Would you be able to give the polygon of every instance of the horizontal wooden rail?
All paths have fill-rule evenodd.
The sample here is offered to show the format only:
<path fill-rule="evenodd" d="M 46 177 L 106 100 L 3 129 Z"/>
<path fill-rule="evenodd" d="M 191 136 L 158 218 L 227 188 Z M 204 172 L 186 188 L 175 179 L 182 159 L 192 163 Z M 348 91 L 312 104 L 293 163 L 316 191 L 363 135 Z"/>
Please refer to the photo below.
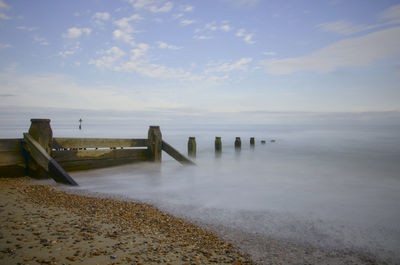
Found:
<path fill-rule="evenodd" d="M 182 164 L 189 165 L 195 165 L 195 163 L 190 160 L 180 153 L 165 141 L 162 141 L 162 149 L 172 157 Z"/>
<path fill-rule="evenodd" d="M 57 162 L 64 168 L 69 171 L 84 170 L 104 167 L 113 166 L 135 162 L 140 161 L 149 161 L 149 153 L 147 149 L 109 149 L 105 150 L 71 150 L 61 151 L 53 150 L 52 155 Z"/>
<path fill-rule="evenodd" d="M 147 139 L 129 139 L 107 138 L 53 138 L 53 146 L 52 144 L 53 149 L 70 148 L 102 148 L 123 147 L 147 147 Z"/>
<path fill-rule="evenodd" d="M 75 186 L 78 185 L 60 165 L 53 159 L 39 143 L 35 141 L 29 133 L 24 133 L 24 148 L 40 167 L 44 169 L 56 182 L 58 182 Z"/>

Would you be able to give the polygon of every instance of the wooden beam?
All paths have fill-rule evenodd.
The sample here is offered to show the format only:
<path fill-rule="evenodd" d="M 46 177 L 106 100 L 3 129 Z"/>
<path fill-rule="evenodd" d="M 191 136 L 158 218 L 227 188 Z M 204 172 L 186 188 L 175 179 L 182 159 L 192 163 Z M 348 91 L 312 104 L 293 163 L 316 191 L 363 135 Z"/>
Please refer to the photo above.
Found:
<path fill-rule="evenodd" d="M 52 145 L 54 149 L 67 148 L 99 148 L 120 147 L 147 147 L 147 139 L 128 139 L 106 138 L 53 138 L 53 145 Z"/>
<path fill-rule="evenodd" d="M 25 143 L 24 147 L 29 154 L 41 168 L 48 172 L 50 176 L 57 182 L 71 185 L 76 186 L 78 185 L 60 165 L 53 159 L 39 143 L 34 140 L 32 136 L 28 133 L 24 133 L 24 141 Z"/>
<path fill-rule="evenodd" d="M 187 165 L 195 165 L 195 163 L 190 160 L 180 153 L 165 141 L 162 141 L 162 149 L 172 157 L 182 164 Z"/>
<path fill-rule="evenodd" d="M 53 150 L 52 155 L 56 161 L 61 162 L 79 161 L 90 160 L 95 160 L 114 159 L 116 160 L 124 158 L 130 158 L 134 160 L 136 159 L 142 161 L 148 160 L 149 157 L 147 149 L 109 149 L 105 150 L 75 150 L 59 151 Z"/>

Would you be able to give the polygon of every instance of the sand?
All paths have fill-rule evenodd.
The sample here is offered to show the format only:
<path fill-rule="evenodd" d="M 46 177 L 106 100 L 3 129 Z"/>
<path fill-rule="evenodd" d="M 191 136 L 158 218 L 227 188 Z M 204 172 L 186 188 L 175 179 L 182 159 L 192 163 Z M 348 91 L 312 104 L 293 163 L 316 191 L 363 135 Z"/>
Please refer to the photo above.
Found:
<path fill-rule="evenodd" d="M 34 185 L 33 181 L 27 178 L 11 179 L 1 178 L 0 183 L 0 264 L 254 264 L 249 256 L 212 233 L 183 220 L 164 213 L 146 204 L 120 201 L 109 199 L 75 195 L 56 190 L 51 185 Z"/>

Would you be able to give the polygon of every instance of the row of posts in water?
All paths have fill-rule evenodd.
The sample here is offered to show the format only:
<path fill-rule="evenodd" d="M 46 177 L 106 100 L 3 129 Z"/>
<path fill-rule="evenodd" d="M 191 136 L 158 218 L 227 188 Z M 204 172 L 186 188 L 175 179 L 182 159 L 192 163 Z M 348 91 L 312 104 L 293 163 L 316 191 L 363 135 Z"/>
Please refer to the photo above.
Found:
<path fill-rule="evenodd" d="M 188 144 L 188 156 L 192 157 L 196 157 L 196 142 L 195 137 L 189 137 Z M 221 137 L 216 137 L 215 140 L 215 152 L 217 153 L 221 153 L 222 151 L 222 142 Z M 241 149 L 241 145 L 242 145 L 240 137 L 236 137 L 234 144 L 234 146 L 237 151 Z M 255 145 L 255 139 L 256 138 L 252 137 L 250 139 L 250 147 L 254 147 Z M 261 140 L 261 143 L 264 144 L 267 142 L 265 140 Z M 275 142 L 275 140 L 271 140 L 271 142 Z"/>

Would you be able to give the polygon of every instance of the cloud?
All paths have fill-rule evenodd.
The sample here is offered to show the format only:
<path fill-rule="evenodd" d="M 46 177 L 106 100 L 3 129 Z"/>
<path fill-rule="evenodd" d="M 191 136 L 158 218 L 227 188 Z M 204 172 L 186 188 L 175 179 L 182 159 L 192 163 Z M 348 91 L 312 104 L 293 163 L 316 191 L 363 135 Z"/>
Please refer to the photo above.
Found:
<path fill-rule="evenodd" d="M 0 49 L 6 48 L 10 48 L 13 46 L 9 44 L 4 44 L 0 43 Z"/>
<path fill-rule="evenodd" d="M 34 35 L 34 41 L 35 43 L 39 43 L 41 45 L 45 46 L 49 45 L 49 43 L 46 39 L 46 38 L 41 37 L 36 35 L 35 37 Z"/>
<path fill-rule="evenodd" d="M 78 38 L 84 34 L 88 35 L 86 36 L 90 35 L 91 31 L 91 29 L 89 28 L 82 28 L 72 27 L 67 30 L 67 32 L 62 35 L 65 38 L 69 38 L 71 39 Z"/>
<path fill-rule="evenodd" d="M 195 20 L 183 19 L 182 21 L 181 19 L 181 24 L 185 26 L 195 23 Z"/>
<path fill-rule="evenodd" d="M 377 31 L 361 37 L 353 38 L 349 38 L 332 44 L 305 56 L 299 57 L 274 60 L 268 60 L 261 62 L 265 67 L 266 72 L 270 74 L 291 74 L 298 71 L 312 71 L 325 73 L 333 71 L 340 67 L 369 66 L 378 60 L 388 58 L 393 58 L 400 55 L 400 26 Z"/>
<path fill-rule="evenodd" d="M 0 19 L 7 20 L 11 19 L 12 18 L 3 13 L 0 13 Z"/>
<path fill-rule="evenodd" d="M 110 14 L 107 12 L 96 12 L 93 16 L 94 19 L 98 20 L 102 20 L 106 21 L 110 19 Z"/>
<path fill-rule="evenodd" d="M 236 36 L 243 39 L 243 41 L 244 41 L 249 44 L 253 44 L 256 42 L 252 40 L 253 37 L 253 33 L 248 33 L 243 29 L 239 29 L 235 35 Z"/>
<path fill-rule="evenodd" d="M 20 26 L 15 27 L 20 30 L 27 31 L 34 31 L 38 29 L 37 27 L 32 27 Z"/>
<path fill-rule="evenodd" d="M 118 26 L 120 28 L 118 29 L 113 31 L 113 35 L 114 39 L 118 40 L 134 45 L 135 43 L 131 34 L 134 32 L 134 29 L 130 23 L 131 21 L 140 20 L 143 18 L 139 15 L 135 14 L 129 17 L 124 17 L 118 20 L 114 21 L 114 24 Z"/>
<path fill-rule="evenodd" d="M 387 24 L 395 24 L 400 23 L 400 4 L 396 5 L 395 5 L 382 12 L 379 16 L 379 18 L 384 20 L 388 20 Z"/>
<path fill-rule="evenodd" d="M 263 52 L 264 55 L 269 56 L 274 56 L 278 53 L 271 51 L 267 51 L 269 52 Z"/>
<path fill-rule="evenodd" d="M 253 7 L 257 5 L 260 1 L 261 0 L 221 0 L 228 3 L 236 7 Z"/>
<path fill-rule="evenodd" d="M 91 59 L 89 62 L 90 65 L 94 65 L 98 68 L 105 69 L 113 69 L 115 63 L 125 55 L 125 52 L 123 51 L 119 48 L 115 46 L 106 51 L 101 52 L 99 53 L 106 54 L 99 59 L 95 60 Z"/>
<path fill-rule="evenodd" d="M 206 24 L 201 28 L 199 28 L 195 29 L 195 34 L 193 38 L 196 39 L 202 40 L 209 39 L 213 39 L 212 34 L 218 31 L 228 32 L 232 30 L 232 27 L 226 22 L 228 21 L 224 21 L 221 23 L 211 22 Z"/>
<path fill-rule="evenodd" d="M 187 5 L 187 6 L 182 7 L 182 11 L 185 12 L 193 12 L 194 8 L 194 6 Z"/>
<path fill-rule="evenodd" d="M 158 42 L 157 43 L 159 48 L 161 49 L 165 49 L 178 50 L 183 48 L 178 46 L 168 44 L 164 42 L 160 41 Z"/>
<path fill-rule="evenodd" d="M 0 0 L 0 9 L 9 9 L 10 7 L 2 0 Z"/>
<path fill-rule="evenodd" d="M 229 24 L 225 24 L 221 26 L 220 25 L 220 30 L 227 32 L 228 32 L 232 29 L 231 26 L 227 25 Z"/>
<path fill-rule="evenodd" d="M 75 47 L 72 48 L 72 49 L 64 51 L 59 52 L 58 56 L 65 58 L 76 53 L 79 50 L 80 46 L 80 42 L 77 42 L 75 46 Z"/>
<path fill-rule="evenodd" d="M 344 20 L 335 21 L 335 22 L 322 23 L 316 26 L 324 31 L 333 32 L 339 34 L 348 36 L 357 33 L 389 25 L 398 24 L 400 23 L 400 4 L 391 7 L 385 10 L 378 15 L 379 20 L 386 21 L 383 23 L 379 23 L 370 25 L 366 25 L 360 24 L 362 25 L 353 24 L 352 22 Z"/>
<path fill-rule="evenodd" d="M 251 58 L 242 58 L 237 61 L 233 63 L 225 63 L 217 65 L 215 67 L 208 69 L 205 70 L 206 73 L 211 72 L 223 72 L 242 71 L 246 71 L 248 68 L 248 64 L 252 62 L 254 60 Z"/>
<path fill-rule="evenodd" d="M 379 25 L 356 25 L 350 22 L 344 20 L 340 20 L 340 21 L 319 24 L 317 27 L 322 29 L 323 31 L 332 32 L 343 35 L 351 35 L 360 32 L 376 28 Z"/>
<path fill-rule="evenodd" d="M 129 0 L 129 1 L 133 6 L 136 9 L 141 9 L 149 11 L 153 13 L 156 13 L 167 12 L 171 11 L 173 7 L 172 3 L 168 1 L 166 2 L 163 0 Z"/>

